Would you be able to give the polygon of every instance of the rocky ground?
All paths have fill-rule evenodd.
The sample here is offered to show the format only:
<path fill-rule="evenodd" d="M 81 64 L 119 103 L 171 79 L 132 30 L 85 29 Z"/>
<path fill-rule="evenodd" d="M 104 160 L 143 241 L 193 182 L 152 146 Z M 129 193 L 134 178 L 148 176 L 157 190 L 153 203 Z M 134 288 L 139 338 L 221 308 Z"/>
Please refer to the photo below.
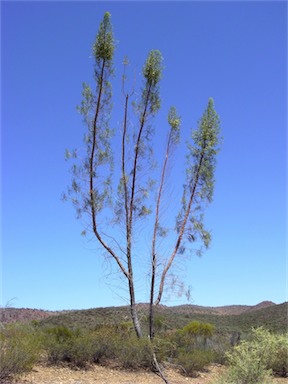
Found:
<path fill-rule="evenodd" d="M 157 375 L 150 372 L 141 371 L 139 372 L 132 372 L 102 367 L 97 365 L 88 370 L 73 370 L 63 367 L 52 367 L 38 366 L 34 368 L 32 372 L 21 377 L 16 384 L 95 384 L 163 384 L 163 382 Z M 171 368 L 165 368 L 165 375 L 171 384 L 213 384 L 216 378 L 222 373 L 224 368 L 218 365 L 211 365 L 208 371 L 201 374 L 196 378 L 185 377 L 178 372 Z M 288 379 L 273 379 L 272 384 L 288 384 Z"/>

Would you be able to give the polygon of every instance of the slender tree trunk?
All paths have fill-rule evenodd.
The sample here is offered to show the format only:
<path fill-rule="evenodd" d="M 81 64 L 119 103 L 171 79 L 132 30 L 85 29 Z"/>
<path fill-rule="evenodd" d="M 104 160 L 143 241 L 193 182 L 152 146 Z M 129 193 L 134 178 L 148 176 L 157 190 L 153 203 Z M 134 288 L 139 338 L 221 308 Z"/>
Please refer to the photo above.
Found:
<path fill-rule="evenodd" d="M 92 146 L 90 155 L 89 160 L 89 193 L 91 205 L 91 209 L 92 225 L 93 231 L 96 237 L 101 244 L 110 254 L 114 259 L 118 265 L 123 274 L 129 279 L 129 275 L 126 269 L 119 258 L 108 244 L 107 245 L 98 231 L 97 220 L 97 213 L 95 197 L 94 192 L 94 180 L 96 171 L 94 165 L 95 154 L 97 150 L 97 126 L 100 110 L 103 88 L 104 74 L 105 64 L 105 60 L 103 60 L 99 82 L 100 84 L 98 96 L 94 118 L 93 123 L 93 127 Z"/>
<path fill-rule="evenodd" d="M 155 289 L 156 267 L 157 260 L 156 251 L 156 243 L 157 231 L 159 223 L 160 206 L 165 177 L 166 169 L 169 156 L 171 140 L 172 135 L 172 131 L 170 131 L 167 144 L 165 158 L 163 165 L 159 189 L 156 206 L 155 220 L 154 227 L 152 243 L 152 266 L 151 275 L 150 296 L 150 300 L 149 323 L 149 334 L 151 341 L 154 336 L 154 295 Z"/>
<path fill-rule="evenodd" d="M 138 338 L 141 338 L 143 335 L 141 327 L 138 316 L 136 304 L 135 299 L 135 293 L 133 281 L 133 276 L 132 279 L 129 279 L 129 283 L 130 303 L 130 311 L 134 329 Z"/>
<path fill-rule="evenodd" d="M 132 233 L 133 221 L 134 201 L 136 185 L 137 167 L 138 162 L 139 148 L 141 137 L 144 127 L 146 116 L 150 93 L 150 86 L 149 88 L 143 113 L 141 119 L 140 127 L 136 143 L 133 170 L 130 201 L 130 206 L 125 201 L 126 219 L 126 224 L 127 258 L 128 272 L 129 276 L 128 281 L 129 286 L 130 302 L 130 307 L 131 315 L 134 327 L 137 337 L 142 337 L 142 332 L 136 308 L 135 294 L 133 273 L 132 258 L 131 248 L 132 246 Z M 126 135 L 127 118 L 128 97 L 126 96 L 125 108 L 124 131 Z M 122 172 L 125 171 L 125 140 L 123 140 L 124 149 L 122 149 Z M 127 184 L 125 187 L 126 179 L 126 175 L 124 175 L 125 179 L 124 184 L 124 188 L 126 197 L 128 203 L 128 199 Z"/>
<path fill-rule="evenodd" d="M 142 331 L 137 312 L 135 296 L 135 292 L 134 283 L 132 262 L 131 251 L 132 222 L 132 211 L 129 211 L 128 201 L 129 197 L 128 193 L 127 178 L 125 167 L 126 155 L 126 150 L 125 152 L 126 144 L 127 122 L 128 107 L 129 95 L 125 95 L 125 104 L 124 119 L 122 141 L 122 178 L 123 182 L 125 207 L 126 227 L 126 242 L 127 244 L 126 253 L 129 277 L 128 278 L 129 293 L 130 301 L 130 311 L 134 329 L 138 338 L 142 337 Z"/>

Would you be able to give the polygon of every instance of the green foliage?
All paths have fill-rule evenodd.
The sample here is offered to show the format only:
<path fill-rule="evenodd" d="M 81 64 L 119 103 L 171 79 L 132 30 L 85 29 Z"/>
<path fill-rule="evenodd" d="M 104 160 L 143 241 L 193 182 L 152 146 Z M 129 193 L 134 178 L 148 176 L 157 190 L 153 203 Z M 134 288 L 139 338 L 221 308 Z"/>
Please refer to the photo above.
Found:
<path fill-rule="evenodd" d="M 160 52 L 156 50 L 150 50 L 143 68 L 144 84 L 141 94 L 141 99 L 137 102 L 134 103 L 135 110 L 139 120 L 139 124 L 136 130 L 133 131 L 134 141 L 134 162 L 132 170 L 133 172 L 141 170 L 141 165 L 138 160 L 145 159 L 145 171 L 147 171 L 147 167 L 153 168 L 153 150 L 150 143 L 154 132 L 152 128 L 151 124 L 147 124 L 149 117 L 155 116 L 159 109 L 161 104 L 159 83 L 162 76 L 162 69 L 163 71 L 162 62 L 163 58 Z M 149 176 L 146 181 L 147 185 L 152 182 Z M 139 185 L 137 190 L 142 191 L 143 187 Z M 139 204 L 138 202 L 135 204 L 136 208 Z M 144 190 L 148 190 L 145 186 Z M 142 202 L 143 198 L 139 201 Z"/>
<path fill-rule="evenodd" d="M 271 336 L 274 340 L 275 345 L 274 346 L 274 352 L 268 364 L 268 367 L 272 369 L 275 374 L 280 376 L 287 377 L 288 373 L 288 333 L 287 333 L 283 335 L 275 334 Z"/>
<path fill-rule="evenodd" d="M 117 326 L 100 326 L 96 331 L 80 330 L 73 330 L 62 327 L 56 327 L 45 330 L 46 338 L 44 345 L 47 354 L 48 362 L 51 364 L 67 363 L 72 367 L 84 368 L 91 363 L 99 363 L 104 364 L 108 361 L 115 360 L 120 367 L 128 369 L 152 368 L 152 347 L 150 341 L 145 338 L 140 339 L 135 336 L 130 323 L 124 323 Z"/>
<path fill-rule="evenodd" d="M 168 115 L 168 122 L 171 128 L 171 131 L 172 137 L 171 137 L 173 145 L 174 144 L 178 144 L 180 140 L 180 129 L 181 119 L 179 115 L 178 115 L 175 107 L 173 106 L 171 107 L 170 107 Z"/>
<path fill-rule="evenodd" d="M 165 322 L 165 317 L 163 316 L 157 315 L 155 316 L 154 317 L 154 328 L 157 333 L 162 331 L 165 330 L 166 330 L 167 326 Z"/>
<path fill-rule="evenodd" d="M 87 332 L 79 333 L 81 334 L 76 335 L 67 342 L 63 344 L 65 352 L 62 356 L 64 357 L 63 361 L 67 361 L 72 367 L 86 368 L 85 367 L 92 362 L 93 352 L 93 343 L 90 336 Z M 67 348 L 65 351 L 65 347 Z"/>
<path fill-rule="evenodd" d="M 73 337 L 73 333 L 71 330 L 64 326 L 58 326 L 47 330 L 48 335 L 55 339 L 56 342 L 60 344 L 61 344 L 69 340 Z"/>
<path fill-rule="evenodd" d="M 194 349 L 189 352 L 180 352 L 176 359 L 176 363 L 180 365 L 185 370 L 185 374 L 192 377 L 197 377 L 199 372 L 204 370 L 214 359 L 214 355 L 213 351 L 209 350 Z"/>
<path fill-rule="evenodd" d="M 134 333 L 132 322 L 122 321 L 117 324 L 103 324 L 90 328 L 69 328 L 63 325 L 55 326 L 43 326 L 41 322 L 32 322 L 30 326 L 10 325 L 2 329 L 0 333 L 0 381 L 31 370 L 34 364 L 45 359 L 50 365 L 66 363 L 73 368 L 85 368 L 94 363 L 105 365 L 112 362 L 121 368 L 130 369 L 154 369 L 153 353 L 156 354 L 158 362 L 169 361 L 182 367 L 186 374 L 190 376 L 196 376 L 198 372 L 203 370 L 212 362 L 224 363 L 228 364 L 228 370 L 218 383 L 225 384 L 258 384 L 271 383 L 271 373 L 286 377 L 287 371 L 288 343 L 287 335 L 275 334 L 263 328 L 254 329 L 247 339 L 232 349 L 227 342 L 227 338 L 218 332 L 214 332 L 214 328 L 211 324 L 198 321 L 191 322 L 178 331 L 165 330 L 167 325 L 165 318 L 156 313 L 156 323 L 161 331 L 159 335 L 154 338 L 152 343 L 148 338 L 137 338 Z"/>
<path fill-rule="evenodd" d="M 168 360 L 171 361 L 177 354 L 177 349 L 178 347 L 175 341 L 169 334 L 170 333 L 165 333 L 160 336 L 158 334 L 157 336 L 153 338 L 153 348 L 159 362 Z"/>
<path fill-rule="evenodd" d="M 162 76 L 162 69 L 163 71 L 162 63 L 163 59 L 161 53 L 157 50 L 151 50 L 149 54 L 143 69 L 143 74 L 148 84 L 154 87 L 158 84 Z"/>
<path fill-rule="evenodd" d="M 219 132 L 220 134 L 220 121 L 217 113 L 214 107 L 214 100 L 210 98 L 207 106 L 198 124 L 198 128 L 191 133 L 192 142 L 187 142 L 188 152 L 187 157 L 186 180 L 183 191 L 182 202 L 182 207 L 177 217 L 176 224 L 176 230 L 180 234 L 188 214 L 188 221 L 185 227 L 186 240 L 193 243 L 198 242 L 203 244 L 205 248 L 208 248 L 211 238 L 211 233 L 204 228 L 204 209 L 207 203 L 212 202 L 215 182 L 214 178 L 216 162 L 216 156 L 219 151 L 220 145 Z M 186 249 L 183 244 L 179 249 L 180 254 L 184 253 Z M 200 246 L 196 253 L 202 255 L 202 246 Z"/>
<path fill-rule="evenodd" d="M 105 61 L 110 61 L 113 59 L 114 47 L 114 41 L 111 22 L 111 16 L 109 12 L 104 13 L 103 21 L 100 24 L 99 31 L 97 35 L 95 43 L 93 47 L 93 51 L 96 61 L 97 62 L 102 60 Z"/>
<path fill-rule="evenodd" d="M 93 48 L 93 55 L 95 59 L 95 69 L 94 73 L 96 84 L 96 89 L 94 93 L 88 83 L 83 82 L 82 98 L 81 105 L 77 107 L 82 116 L 87 129 L 84 139 L 86 150 L 86 157 L 74 150 L 72 151 L 66 150 L 66 159 L 73 159 L 74 163 L 71 170 L 73 176 L 71 185 L 68 189 L 67 194 L 64 194 L 64 201 L 69 197 L 76 210 L 78 219 L 83 213 L 93 209 L 96 213 L 102 210 L 110 204 L 111 186 L 111 177 L 113 166 L 113 155 L 111 149 L 110 140 L 113 135 L 113 131 L 109 126 L 109 120 L 111 108 L 111 100 L 112 94 L 110 81 L 109 80 L 113 73 L 114 40 L 111 21 L 111 15 L 106 12 L 100 25 Z M 88 179 L 92 184 L 92 190 L 86 188 Z M 94 188 L 94 179 L 102 180 Z"/>
<path fill-rule="evenodd" d="M 200 188 L 198 194 L 204 200 L 211 202 L 213 197 L 214 184 L 215 182 L 214 178 L 216 159 L 216 155 L 219 151 L 219 143 L 220 121 L 217 113 L 214 108 L 214 102 L 211 97 L 208 102 L 208 105 L 198 125 L 198 129 L 192 132 L 192 135 L 194 146 L 190 148 L 192 156 L 197 159 L 196 163 L 197 165 L 199 160 L 201 163 L 201 168 L 196 168 L 193 166 L 191 170 L 192 174 L 198 174 Z"/>
<path fill-rule="evenodd" d="M 235 346 L 231 352 L 227 352 L 227 357 L 229 366 L 226 374 L 221 378 L 220 382 L 224 384 L 258 384 L 271 383 L 271 377 L 272 369 L 281 367 L 287 369 L 288 344 L 286 337 L 272 334 L 263 328 L 252 329 L 252 335 L 251 339 L 241 342 L 239 345 Z M 286 338 L 286 343 L 284 340 Z"/>
<path fill-rule="evenodd" d="M 134 334 L 129 337 L 124 339 L 118 339 L 116 345 L 116 357 L 122 367 L 126 369 L 132 369 L 147 368 L 151 369 L 153 366 L 153 351 L 151 343 L 148 338 L 137 338 Z"/>
<path fill-rule="evenodd" d="M 208 339 L 212 337 L 213 334 L 215 329 L 214 325 L 207 323 L 203 323 L 198 321 L 194 321 L 183 327 L 183 329 L 178 332 L 179 334 L 179 339 L 180 343 L 182 346 L 186 346 L 188 349 L 194 347 L 195 345 L 197 346 L 201 345 L 206 346 L 207 342 Z"/>
<path fill-rule="evenodd" d="M 202 330 L 208 328 L 206 329 L 210 328 L 211 330 L 211 335 L 212 333 L 213 326 L 211 324 L 207 324 L 201 323 L 198 321 L 192 321 L 192 322 L 183 327 L 182 331 L 185 335 L 186 334 L 194 336 L 197 336 L 202 334 Z"/>
<path fill-rule="evenodd" d="M 13 324 L 5 327 L 0 330 L 0 382 L 11 379 L 17 375 L 30 371 L 35 363 L 38 361 L 41 348 L 41 342 L 39 337 L 34 328 L 26 325 Z"/>
<path fill-rule="evenodd" d="M 218 332 L 216 331 L 213 337 L 209 342 L 209 346 L 213 352 L 214 355 L 213 362 L 217 364 L 226 365 L 227 363 L 227 358 L 226 353 L 232 349 L 231 342 L 231 340 L 226 333 Z"/>
<path fill-rule="evenodd" d="M 170 340 L 170 345 L 174 347 L 167 356 L 171 357 L 175 363 L 181 366 L 184 370 L 186 374 L 193 377 L 197 376 L 197 372 L 204 370 L 207 365 L 216 359 L 216 354 L 213 348 L 207 345 L 207 341 L 211 339 L 214 333 L 214 326 L 208 323 L 204 323 L 197 321 L 192 321 L 181 329 L 173 332 L 168 335 L 168 339 Z"/>
<path fill-rule="evenodd" d="M 152 368 L 152 347 L 150 341 L 145 338 L 137 338 L 134 332 L 133 323 L 129 322 L 123 322 L 115 326 L 105 326 L 99 327 L 96 331 L 91 334 L 91 338 L 93 341 L 93 360 L 98 363 L 101 362 L 102 364 L 112 359 L 116 361 L 120 367 L 127 369 Z"/>
<path fill-rule="evenodd" d="M 92 362 L 93 350 L 93 341 L 89 332 L 82 330 L 72 330 L 62 326 L 55 326 L 57 327 L 49 328 L 44 330 L 44 337 L 43 346 L 46 351 L 49 364 L 58 364 L 64 362 L 69 363 L 73 367 L 85 368 L 88 363 Z"/>
<path fill-rule="evenodd" d="M 140 103 L 136 106 L 136 110 L 138 111 L 140 119 L 140 125 L 139 138 L 149 115 L 153 116 L 157 113 L 160 108 L 161 104 L 159 85 L 162 75 L 163 66 L 162 65 L 163 58 L 160 52 L 156 50 L 149 51 L 149 53 L 143 68 L 143 74 L 145 83 L 144 87 L 142 91 L 142 99 Z M 148 125 L 143 133 L 146 140 L 150 140 L 152 132 L 151 128 L 152 127 Z M 142 139 L 140 143 L 144 146 L 144 142 Z"/>

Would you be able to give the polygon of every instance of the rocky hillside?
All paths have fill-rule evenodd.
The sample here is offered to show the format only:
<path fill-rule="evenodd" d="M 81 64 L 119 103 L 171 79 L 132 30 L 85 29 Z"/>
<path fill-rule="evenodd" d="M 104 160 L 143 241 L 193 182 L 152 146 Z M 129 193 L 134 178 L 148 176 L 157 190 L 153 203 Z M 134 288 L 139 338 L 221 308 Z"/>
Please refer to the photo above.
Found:
<path fill-rule="evenodd" d="M 237 305 L 217 307 L 208 307 L 193 305 L 183 305 L 170 307 L 162 305 L 158 306 L 155 313 L 158 319 L 165 329 L 176 329 L 181 328 L 190 322 L 195 320 L 214 324 L 218 330 L 222 332 L 239 331 L 245 332 L 249 330 L 253 327 L 264 326 L 273 331 L 286 332 L 288 321 L 287 315 L 288 311 L 288 303 L 278 304 L 269 301 L 265 301 L 253 306 Z M 38 320 L 42 324 L 53 326 L 62 325 L 73 328 L 77 327 L 94 328 L 104 324 L 118 324 L 124 322 L 130 321 L 130 313 L 128 305 L 120 307 L 109 307 L 55 312 L 36 309 L 23 309 L 10 308 L 0 309 L 0 322 L 4 323 L 15 322 L 27 322 L 33 320 Z M 149 307 L 146 303 L 138 304 L 138 313 L 144 328 L 147 326 Z"/>
<path fill-rule="evenodd" d="M 277 305 L 270 301 L 264 301 L 254 306 L 242 305 L 235 305 L 215 307 L 206 307 L 194 305 L 185 305 L 173 307 L 174 309 L 178 311 L 190 313 L 218 315 L 226 316 L 233 315 L 239 315 L 243 313 L 247 313 L 257 311 L 257 310 Z"/>
<path fill-rule="evenodd" d="M 264 301 L 254 306 L 237 305 L 214 307 L 209 307 L 194 305 L 183 305 L 171 307 L 162 305 L 158 307 L 164 312 L 171 311 L 175 313 L 180 313 L 183 315 L 188 314 L 219 315 L 223 316 L 238 315 L 245 313 L 250 313 L 262 309 L 277 305 L 270 301 Z M 0 308 L 0 323 L 21 322 L 25 322 L 33 320 L 42 320 L 52 316 L 67 314 L 80 311 L 47 311 L 39 309 L 17 308 L 7 307 L 9 308 Z M 148 304 L 143 303 L 138 305 L 139 310 L 144 311 L 148 309 Z M 116 311 L 118 307 L 114 307 Z M 98 311 L 96 307 L 94 311 Z M 86 311 L 92 311 L 90 310 L 81 310 Z"/>
<path fill-rule="evenodd" d="M 58 315 L 60 312 L 45 311 L 40 309 L 19 308 L 12 308 L 8 307 L 10 308 L 0 308 L 0 323 L 22 322 L 27 322 L 33 320 L 41 320 L 54 315 Z"/>

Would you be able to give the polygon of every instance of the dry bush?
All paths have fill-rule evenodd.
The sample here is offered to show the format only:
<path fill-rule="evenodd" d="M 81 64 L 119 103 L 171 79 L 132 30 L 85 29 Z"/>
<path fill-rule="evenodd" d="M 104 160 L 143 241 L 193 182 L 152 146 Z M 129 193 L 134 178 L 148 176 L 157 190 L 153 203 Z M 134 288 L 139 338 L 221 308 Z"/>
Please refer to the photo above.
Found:
<path fill-rule="evenodd" d="M 41 346 L 41 342 L 38 334 L 33 327 L 23 325 L 13 324 L 1 329 L 0 334 L 0 382 L 10 379 L 20 374 L 30 371 L 39 358 Z"/>

